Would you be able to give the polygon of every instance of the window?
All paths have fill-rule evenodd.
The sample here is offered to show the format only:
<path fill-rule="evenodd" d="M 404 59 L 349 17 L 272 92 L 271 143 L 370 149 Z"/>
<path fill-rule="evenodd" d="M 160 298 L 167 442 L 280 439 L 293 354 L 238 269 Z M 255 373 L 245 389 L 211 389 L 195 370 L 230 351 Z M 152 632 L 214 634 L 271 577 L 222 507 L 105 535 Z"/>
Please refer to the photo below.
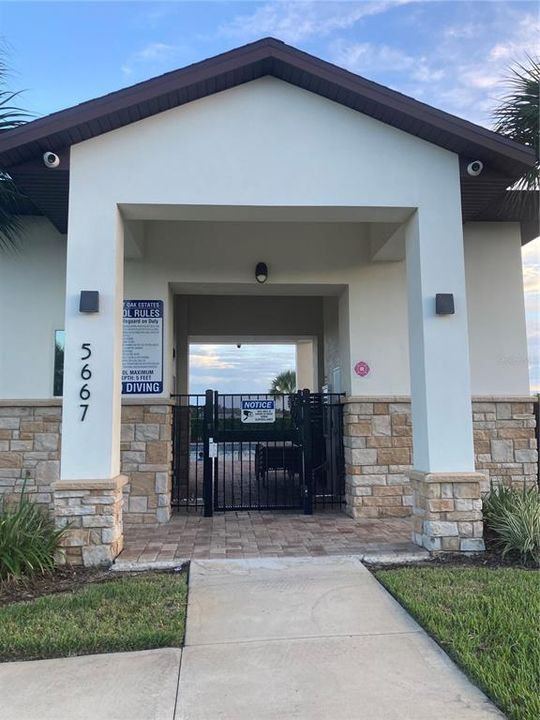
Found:
<path fill-rule="evenodd" d="M 65 330 L 55 330 L 55 337 L 54 362 L 53 394 L 55 396 L 62 396 L 63 392 L 64 353 L 65 335 Z"/>

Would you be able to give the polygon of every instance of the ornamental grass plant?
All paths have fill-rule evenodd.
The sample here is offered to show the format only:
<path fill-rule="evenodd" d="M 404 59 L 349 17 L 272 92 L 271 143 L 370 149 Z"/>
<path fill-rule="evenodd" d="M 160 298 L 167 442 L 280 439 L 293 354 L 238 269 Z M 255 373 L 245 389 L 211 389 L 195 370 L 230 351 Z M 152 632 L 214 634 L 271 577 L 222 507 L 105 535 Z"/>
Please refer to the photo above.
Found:
<path fill-rule="evenodd" d="M 31 575 L 35 573 L 42 573 L 54 569 L 55 557 L 60 550 L 60 543 L 65 530 L 56 528 L 54 522 L 45 509 L 30 501 L 24 492 L 24 485 L 20 499 L 15 507 L 5 509 L 0 515 L 0 581 Z"/>
<path fill-rule="evenodd" d="M 485 526 L 490 536 L 494 548 L 502 553 L 502 557 L 515 557 L 520 559 L 522 563 L 540 567 L 540 493 L 537 488 L 517 489 L 500 486 L 492 490 L 484 500 L 483 507 Z"/>

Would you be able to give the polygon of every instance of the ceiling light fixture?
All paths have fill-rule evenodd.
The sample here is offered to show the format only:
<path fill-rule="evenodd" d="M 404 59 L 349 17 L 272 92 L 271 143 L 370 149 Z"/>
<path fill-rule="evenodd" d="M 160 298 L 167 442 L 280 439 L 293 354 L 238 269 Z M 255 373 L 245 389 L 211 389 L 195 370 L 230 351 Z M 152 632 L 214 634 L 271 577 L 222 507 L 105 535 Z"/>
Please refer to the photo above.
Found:
<path fill-rule="evenodd" d="M 268 268 L 265 262 L 258 262 L 255 271 L 255 275 L 257 282 L 261 284 L 265 283 L 268 277 Z"/>

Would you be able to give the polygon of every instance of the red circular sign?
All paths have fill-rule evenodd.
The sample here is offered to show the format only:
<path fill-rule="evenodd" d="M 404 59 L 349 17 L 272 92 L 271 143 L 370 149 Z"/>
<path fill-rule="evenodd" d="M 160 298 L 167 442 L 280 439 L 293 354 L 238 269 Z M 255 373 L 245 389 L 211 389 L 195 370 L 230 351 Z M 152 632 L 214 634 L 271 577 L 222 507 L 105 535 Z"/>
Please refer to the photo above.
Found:
<path fill-rule="evenodd" d="M 359 361 L 354 367 L 355 373 L 361 377 L 364 377 L 368 375 L 370 371 L 370 367 L 367 363 L 363 361 Z"/>

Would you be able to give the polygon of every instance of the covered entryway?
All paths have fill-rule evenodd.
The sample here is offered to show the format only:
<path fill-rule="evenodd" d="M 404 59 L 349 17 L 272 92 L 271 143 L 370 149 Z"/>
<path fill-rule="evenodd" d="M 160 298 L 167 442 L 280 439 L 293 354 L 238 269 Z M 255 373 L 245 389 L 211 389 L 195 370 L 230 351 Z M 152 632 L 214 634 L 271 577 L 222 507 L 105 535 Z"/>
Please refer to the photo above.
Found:
<path fill-rule="evenodd" d="M 173 413 L 173 466 L 172 507 L 187 512 L 201 512 L 210 517 L 216 511 L 253 510 L 296 510 L 311 515 L 315 509 L 339 509 L 344 500 L 345 486 L 342 407 L 340 394 L 312 393 L 308 390 L 292 394 L 223 394 L 209 390 L 203 395 L 177 395 Z"/>

